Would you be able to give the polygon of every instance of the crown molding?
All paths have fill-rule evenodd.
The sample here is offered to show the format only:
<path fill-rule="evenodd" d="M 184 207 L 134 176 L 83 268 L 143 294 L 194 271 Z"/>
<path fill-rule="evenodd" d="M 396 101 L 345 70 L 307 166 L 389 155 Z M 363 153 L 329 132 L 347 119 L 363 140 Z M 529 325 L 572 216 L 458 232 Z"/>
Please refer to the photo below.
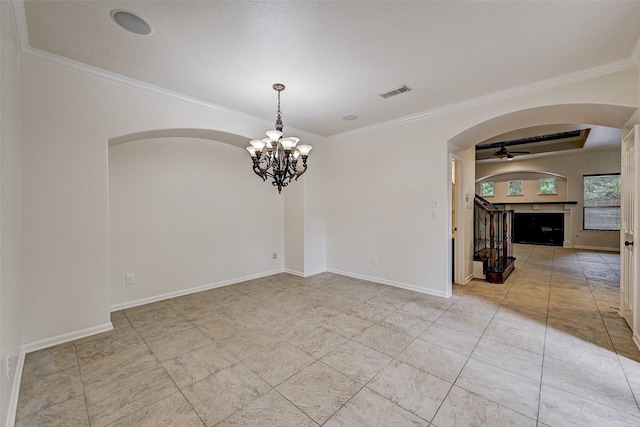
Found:
<path fill-rule="evenodd" d="M 35 59 L 52 64 L 83 74 L 106 81 L 167 97 L 188 104 L 198 107 L 235 116 L 255 122 L 262 123 L 273 126 L 270 121 L 225 107 L 194 97 L 125 76 L 63 57 L 28 46 L 23 51 L 23 56 L 27 58 Z"/>
<path fill-rule="evenodd" d="M 640 65 L 640 38 L 639 38 L 635 45 L 634 49 L 633 49 L 630 57 L 632 61 L 634 61 L 636 65 Z"/>
<path fill-rule="evenodd" d="M 16 44 L 20 54 L 24 54 L 29 44 L 25 10 L 23 0 L 8 1 Z"/>
<path fill-rule="evenodd" d="M 31 47 L 29 44 L 25 10 L 23 0 L 9 1 L 17 47 L 22 57 L 34 59 L 49 63 L 96 78 L 132 88 L 156 94 L 209 110 L 228 114 L 268 126 L 272 126 L 271 121 L 244 113 L 171 90 L 99 68 L 66 58 L 55 54 Z"/>
<path fill-rule="evenodd" d="M 610 63 L 580 71 L 559 76 L 533 83 L 454 103 L 410 115 L 341 133 L 332 136 L 336 137 L 347 136 L 373 130 L 420 121 L 493 103 L 556 88 L 570 84 L 579 82 L 638 67 L 632 58 Z"/>
<path fill-rule="evenodd" d="M 304 131 L 301 132 L 323 139 L 353 135 L 365 132 L 428 119 L 488 104 L 588 80 L 609 74 L 634 68 L 640 66 L 640 38 L 634 48 L 629 58 L 580 71 L 559 76 L 510 89 L 450 104 L 413 114 L 325 137 Z M 13 0 L 9 2 L 17 46 L 22 56 L 30 58 L 34 58 L 51 63 L 97 78 L 133 88 L 161 95 L 192 105 L 206 109 L 232 115 L 269 126 L 271 121 L 231 109 L 180 93 L 82 63 L 47 52 L 29 46 L 26 18 L 23 0 Z"/>

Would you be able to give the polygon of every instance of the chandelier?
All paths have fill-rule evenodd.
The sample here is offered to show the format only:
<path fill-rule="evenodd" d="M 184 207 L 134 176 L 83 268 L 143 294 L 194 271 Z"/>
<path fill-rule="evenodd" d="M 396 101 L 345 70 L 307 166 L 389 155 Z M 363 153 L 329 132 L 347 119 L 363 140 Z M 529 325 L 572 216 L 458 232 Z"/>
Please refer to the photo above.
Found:
<path fill-rule="evenodd" d="M 278 102 L 277 117 L 274 130 L 266 131 L 267 138 L 250 141 L 251 146 L 246 148 L 250 155 L 253 162 L 253 171 L 265 181 L 269 178 L 273 179 L 272 185 L 277 186 L 279 192 L 293 180 L 297 180 L 307 169 L 307 159 L 310 151 L 313 147 L 309 145 L 297 145 L 300 139 L 296 137 L 283 137 L 283 124 L 281 119 L 280 102 L 280 94 L 285 88 L 284 84 L 277 83 L 272 86 L 278 94 Z M 298 164 L 301 157 L 302 165 Z"/>

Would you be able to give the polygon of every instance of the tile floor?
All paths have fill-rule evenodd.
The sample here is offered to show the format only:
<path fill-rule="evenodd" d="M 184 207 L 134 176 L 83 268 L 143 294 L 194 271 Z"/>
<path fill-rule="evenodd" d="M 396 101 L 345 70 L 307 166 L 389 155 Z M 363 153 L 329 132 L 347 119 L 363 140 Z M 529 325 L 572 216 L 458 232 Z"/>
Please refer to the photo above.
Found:
<path fill-rule="evenodd" d="M 26 356 L 16 420 L 17 426 L 211 426 L 215 425 L 294 426 L 504 426 L 640 426 L 640 354 L 630 339 L 630 330 L 610 306 L 618 306 L 619 255 L 523 245 L 516 247 L 517 268 L 504 286 L 475 281 L 466 286 L 455 286 L 453 298 L 444 299 L 327 273 L 304 279 L 282 274 L 113 313 L 114 331 L 36 352 Z"/>

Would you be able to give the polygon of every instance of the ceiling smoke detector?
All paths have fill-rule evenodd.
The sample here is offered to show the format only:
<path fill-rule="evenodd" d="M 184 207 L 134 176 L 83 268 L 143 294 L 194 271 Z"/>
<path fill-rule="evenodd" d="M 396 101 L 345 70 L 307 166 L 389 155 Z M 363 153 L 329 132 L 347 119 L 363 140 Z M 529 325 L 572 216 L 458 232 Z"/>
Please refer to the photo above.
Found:
<path fill-rule="evenodd" d="M 377 94 L 380 96 L 384 99 L 401 94 L 412 90 L 407 85 L 402 85 L 402 86 L 395 88 L 385 92 Z"/>

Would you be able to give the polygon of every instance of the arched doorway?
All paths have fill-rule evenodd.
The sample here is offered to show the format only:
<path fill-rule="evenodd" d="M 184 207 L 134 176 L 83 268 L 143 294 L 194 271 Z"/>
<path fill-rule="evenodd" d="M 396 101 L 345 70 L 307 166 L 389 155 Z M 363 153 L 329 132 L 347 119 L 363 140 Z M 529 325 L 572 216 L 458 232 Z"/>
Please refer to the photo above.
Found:
<path fill-rule="evenodd" d="M 585 124 L 603 126 L 620 129 L 624 128 L 636 109 L 632 107 L 601 104 L 562 104 L 524 109 L 504 114 L 476 124 L 459 133 L 449 140 L 451 146 L 462 150 L 458 152 L 452 152 L 464 158 L 464 182 L 457 186 L 457 191 L 466 194 L 475 194 L 475 181 L 476 169 L 473 152 L 476 145 L 493 137 L 521 129 L 544 125 L 573 124 Z M 472 209 L 465 209 L 463 218 L 456 221 L 459 233 L 464 234 L 464 242 L 458 242 L 466 248 L 471 248 L 473 236 L 472 229 L 473 213 Z M 464 273 L 460 281 L 456 274 L 456 283 L 461 284 L 471 279 L 472 265 L 472 253 L 469 249 L 456 253 L 456 258 L 452 263 L 464 266 Z M 460 201 L 456 207 L 460 209 Z"/>

